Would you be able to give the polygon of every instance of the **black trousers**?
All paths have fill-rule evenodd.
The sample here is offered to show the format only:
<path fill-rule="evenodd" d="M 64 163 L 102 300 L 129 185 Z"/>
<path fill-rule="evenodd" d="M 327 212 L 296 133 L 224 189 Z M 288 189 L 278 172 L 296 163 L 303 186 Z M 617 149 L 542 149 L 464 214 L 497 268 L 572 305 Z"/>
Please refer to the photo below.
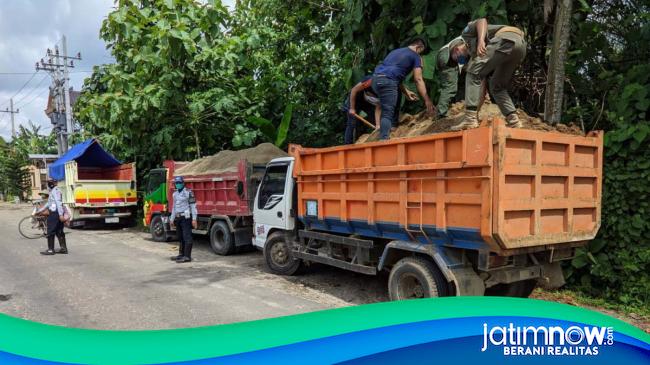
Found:
<path fill-rule="evenodd" d="M 175 222 L 178 237 L 180 242 L 179 245 L 179 256 L 185 256 L 191 259 L 192 243 L 193 245 L 192 236 L 192 220 L 188 218 L 181 217 L 176 219 Z"/>
<path fill-rule="evenodd" d="M 60 221 L 58 212 L 54 211 L 53 213 L 51 210 L 47 218 L 47 237 L 54 237 L 55 235 L 59 238 L 64 237 L 64 231 L 63 233 L 64 226 L 63 222 Z"/>
<path fill-rule="evenodd" d="M 50 211 L 50 212 L 47 218 L 47 233 L 48 249 L 53 250 L 54 248 L 54 237 L 56 236 L 60 244 L 65 241 L 64 227 L 64 223 L 59 220 L 59 215 L 57 211 Z"/>

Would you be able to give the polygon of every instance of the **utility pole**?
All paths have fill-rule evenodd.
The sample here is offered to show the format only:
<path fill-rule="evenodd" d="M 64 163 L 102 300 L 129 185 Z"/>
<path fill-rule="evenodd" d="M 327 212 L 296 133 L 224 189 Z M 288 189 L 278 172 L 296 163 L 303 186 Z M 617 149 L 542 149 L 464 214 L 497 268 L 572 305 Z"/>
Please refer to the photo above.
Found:
<path fill-rule="evenodd" d="M 16 136 L 15 124 L 14 115 L 15 114 L 19 113 L 19 109 L 14 110 L 13 103 L 13 98 L 11 98 L 10 101 L 10 107 L 5 110 L 0 110 L 0 112 L 5 113 L 10 113 L 11 123 L 12 134 L 12 138 L 15 138 Z"/>
<path fill-rule="evenodd" d="M 50 117 L 57 137 L 57 143 L 59 155 L 68 151 L 68 138 L 74 131 L 73 126 L 69 84 L 69 75 L 68 68 L 74 68 L 74 64 L 73 60 L 81 60 L 81 54 L 79 53 L 75 56 L 68 56 L 67 51 L 67 41 L 65 35 L 62 38 L 62 52 L 60 52 L 58 46 L 55 45 L 53 53 L 48 47 L 46 54 L 47 61 L 42 58 L 36 65 L 36 70 L 48 71 L 52 79 L 52 84 L 50 87 L 50 94 L 52 98 L 53 110 Z"/>
<path fill-rule="evenodd" d="M 67 48 L 67 43 L 65 35 L 63 35 L 62 38 L 63 63 L 63 82 L 64 94 L 65 106 L 66 128 L 69 134 L 74 133 L 72 118 L 71 104 L 70 99 L 69 81 Z M 73 62 L 71 59 L 70 65 L 73 69 Z M 78 58 L 73 58 L 73 59 L 81 60 L 80 54 Z"/>

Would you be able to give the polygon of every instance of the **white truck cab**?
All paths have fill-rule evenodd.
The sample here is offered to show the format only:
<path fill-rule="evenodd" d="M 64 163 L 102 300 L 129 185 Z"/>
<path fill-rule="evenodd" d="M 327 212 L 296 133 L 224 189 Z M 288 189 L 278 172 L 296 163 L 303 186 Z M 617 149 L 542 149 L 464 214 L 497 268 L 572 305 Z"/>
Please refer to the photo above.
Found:
<path fill-rule="evenodd" d="M 255 197 L 253 217 L 254 219 L 254 232 L 253 245 L 260 249 L 264 249 L 269 236 L 277 232 L 276 235 L 282 234 L 295 228 L 295 212 L 293 208 L 293 200 L 295 184 L 292 175 L 294 161 L 294 157 L 283 157 L 271 160 L 268 164 Z"/>

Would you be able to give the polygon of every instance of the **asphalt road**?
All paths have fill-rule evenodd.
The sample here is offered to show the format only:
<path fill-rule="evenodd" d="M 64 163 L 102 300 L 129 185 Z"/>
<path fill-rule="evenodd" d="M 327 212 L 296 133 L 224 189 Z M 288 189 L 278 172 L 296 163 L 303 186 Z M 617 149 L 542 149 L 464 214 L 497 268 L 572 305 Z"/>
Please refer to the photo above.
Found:
<path fill-rule="evenodd" d="M 43 256 L 38 253 L 46 247 L 45 239 L 28 240 L 19 235 L 17 227 L 19 219 L 29 214 L 30 207 L 0 204 L 0 312 L 15 316 L 45 323 L 76 327 L 102 329 L 157 329 L 187 327 L 228 323 L 288 315 L 324 309 L 386 300 L 386 277 L 371 277 L 322 266 L 312 267 L 306 274 L 296 277 L 284 277 L 271 274 L 265 268 L 262 255 L 257 251 L 226 257 L 217 256 L 210 251 L 207 240 L 195 237 L 194 262 L 187 264 L 176 264 L 168 259 L 177 253 L 177 243 L 159 243 L 151 241 L 148 234 L 134 229 L 92 230 L 66 230 L 70 255 Z"/>

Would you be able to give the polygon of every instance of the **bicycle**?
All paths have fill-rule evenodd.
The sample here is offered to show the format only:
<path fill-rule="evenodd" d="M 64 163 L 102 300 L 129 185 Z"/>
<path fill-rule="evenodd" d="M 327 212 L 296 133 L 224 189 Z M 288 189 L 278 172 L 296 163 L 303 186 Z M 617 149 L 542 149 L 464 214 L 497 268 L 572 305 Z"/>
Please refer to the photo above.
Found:
<path fill-rule="evenodd" d="M 47 234 L 47 215 L 36 214 L 40 207 L 43 202 L 37 201 L 33 203 L 34 207 L 30 216 L 25 217 L 20 220 L 18 227 L 19 233 L 24 237 L 28 239 L 35 239 L 45 237 Z"/>

